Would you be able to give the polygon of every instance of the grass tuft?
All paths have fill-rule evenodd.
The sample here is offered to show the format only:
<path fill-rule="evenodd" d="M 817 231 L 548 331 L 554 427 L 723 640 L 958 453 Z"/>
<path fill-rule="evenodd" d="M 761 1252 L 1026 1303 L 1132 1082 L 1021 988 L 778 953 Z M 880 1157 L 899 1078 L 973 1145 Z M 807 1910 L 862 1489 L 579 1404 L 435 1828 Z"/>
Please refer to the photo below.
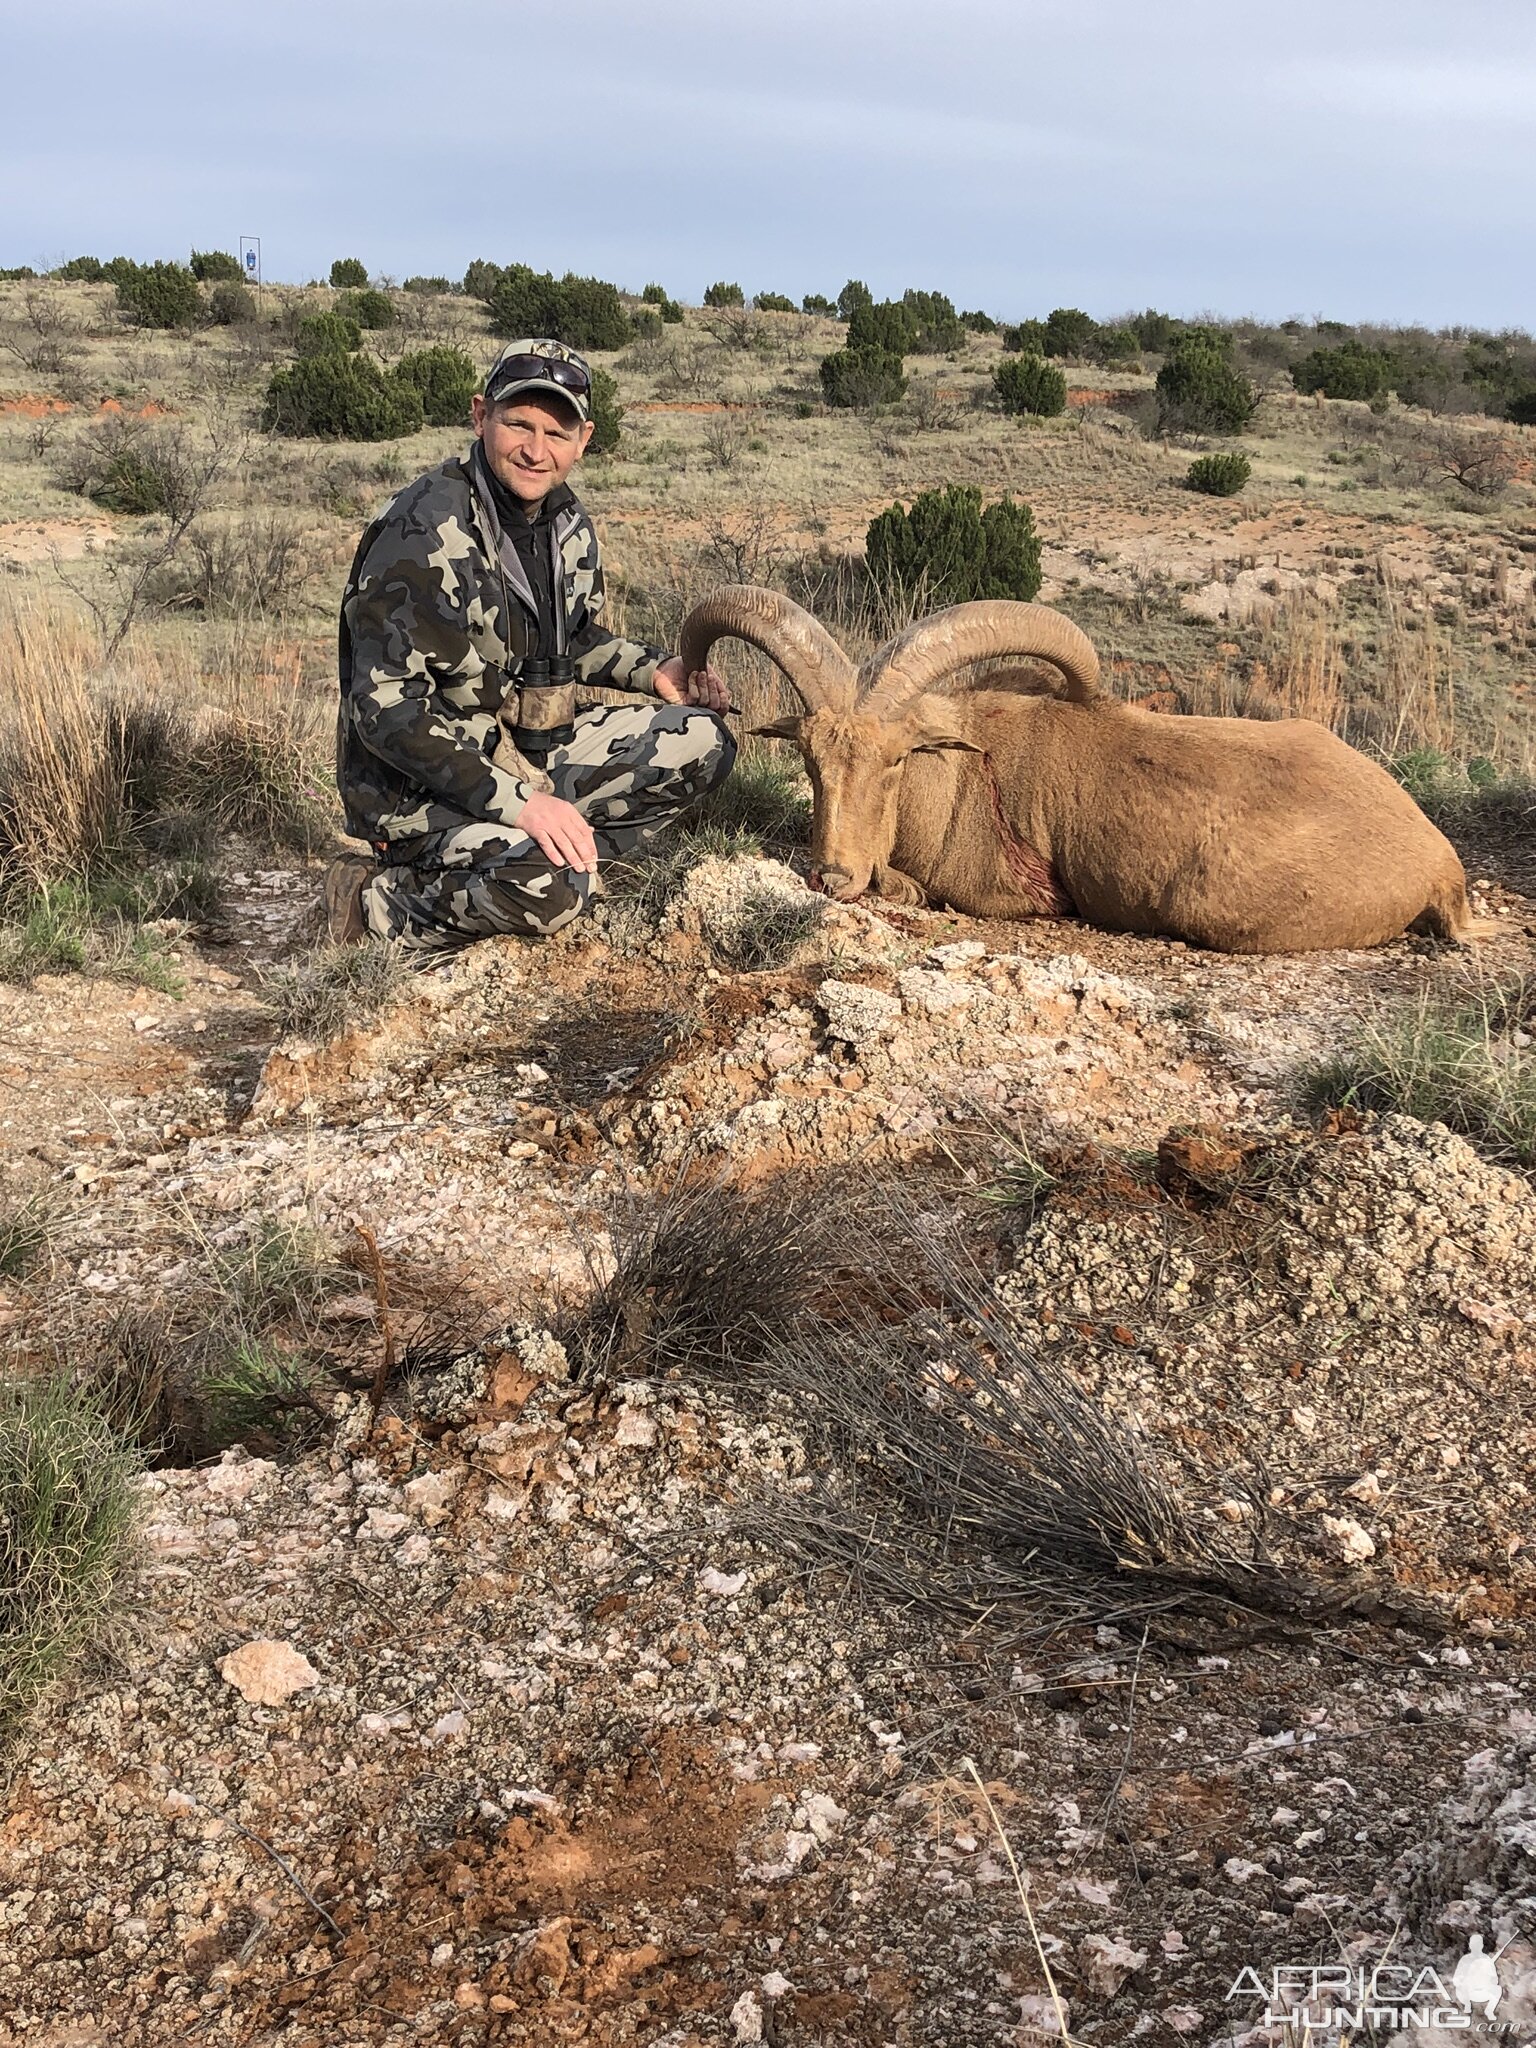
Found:
<path fill-rule="evenodd" d="M 1366 1021 L 1347 1045 L 1302 1075 L 1302 1095 L 1309 1107 L 1403 1112 L 1425 1122 L 1441 1122 L 1495 1158 L 1528 1168 L 1536 1166 L 1536 978 L 1490 985 L 1459 1001 L 1426 993 L 1407 1011 Z"/>
<path fill-rule="evenodd" d="M 23 1194 L 7 1188 L 0 1196 L 0 1280 L 23 1281 L 37 1270 L 51 1251 L 56 1213 L 55 1201 L 46 1190 L 36 1189 Z"/>
<path fill-rule="evenodd" d="M 174 998 L 181 997 L 185 986 L 166 955 L 160 934 L 136 920 L 167 915 L 153 895 L 130 884 L 100 883 L 92 887 L 61 879 L 14 900 L 15 914 L 0 923 L 0 982 L 29 983 L 41 975 L 80 973 L 142 986 Z M 171 902 L 193 890 L 193 883 L 170 891 Z"/>
<path fill-rule="evenodd" d="M 319 1042 L 327 1042 L 346 1029 L 368 1025 L 401 996 L 414 977 L 407 958 L 398 947 L 371 943 L 349 946 L 326 943 L 316 948 L 308 957 L 271 971 L 263 981 L 264 996 L 276 1013 L 282 1032 Z"/>
<path fill-rule="evenodd" d="M 0 1385 L 0 1739 L 10 1735 L 47 1685 L 90 1644 L 110 1614 L 133 1527 L 135 1456 L 94 1405 L 64 1378 Z"/>
<path fill-rule="evenodd" d="M 714 940 L 714 950 L 731 966 L 748 971 L 771 969 L 784 965 L 802 945 L 818 931 L 826 919 L 826 899 L 807 893 L 802 897 L 792 897 L 764 885 L 746 890 L 731 924 L 729 936 L 721 935 Z"/>
<path fill-rule="evenodd" d="M 681 836 L 692 837 L 720 832 L 750 836 L 761 844 L 776 847 L 796 847 L 808 842 L 811 808 L 808 788 L 798 762 L 763 753 L 740 757 L 731 775 L 699 801 L 677 827 Z"/>

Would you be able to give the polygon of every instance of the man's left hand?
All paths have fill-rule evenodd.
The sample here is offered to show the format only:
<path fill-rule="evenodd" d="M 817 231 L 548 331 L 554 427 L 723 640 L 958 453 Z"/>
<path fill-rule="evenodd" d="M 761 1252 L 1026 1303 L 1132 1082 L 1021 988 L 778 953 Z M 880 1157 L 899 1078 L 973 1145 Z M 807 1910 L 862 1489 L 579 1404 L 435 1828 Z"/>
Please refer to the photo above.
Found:
<path fill-rule="evenodd" d="M 685 675 L 681 658 L 673 656 L 659 666 L 656 676 L 656 694 L 663 702 L 695 705 L 722 714 L 731 708 L 729 689 L 721 676 L 710 667 Z"/>

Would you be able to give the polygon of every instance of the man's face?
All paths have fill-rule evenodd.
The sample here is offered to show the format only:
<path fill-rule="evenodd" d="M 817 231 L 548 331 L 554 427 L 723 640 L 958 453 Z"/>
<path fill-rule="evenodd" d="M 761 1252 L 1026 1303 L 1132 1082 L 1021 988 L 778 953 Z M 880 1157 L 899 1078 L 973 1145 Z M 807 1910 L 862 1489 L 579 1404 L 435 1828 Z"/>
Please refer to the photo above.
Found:
<path fill-rule="evenodd" d="M 473 400 L 473 424 L 492 472 L 524 505 L 535 506 L 553 489 L 564 482 L 590 441 L 595 423 L 581 421 L 571 407 L 556 398 L 525 392 L 489 407 L 478 393 Z"/>

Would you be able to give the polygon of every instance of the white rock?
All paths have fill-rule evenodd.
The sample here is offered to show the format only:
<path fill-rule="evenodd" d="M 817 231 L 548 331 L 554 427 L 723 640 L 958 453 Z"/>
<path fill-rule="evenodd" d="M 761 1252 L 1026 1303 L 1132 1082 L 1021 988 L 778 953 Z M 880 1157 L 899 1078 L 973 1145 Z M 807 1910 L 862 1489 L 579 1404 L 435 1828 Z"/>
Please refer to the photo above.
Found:
<path fill-rule="evenodd" d="M 487 1494 L 484 1504 L 484 1512 L 488 1518 L 506 1523 L 516 1519 L 526 1504 L 528 1497 L 527 1490 L 515 1496 L 493 1487 Z"/>
<path fill-rule="evenodd" d="M 393 1541 L 409 1527 L 409 1517 L 403 1512 L 376 1507 L 369 1510 L 360 1534 L 370 1540 L 381 1542 Z"/>
<path fill-rule="evenodd" d="M 1363 1563 L 1376 1555 L 1376 1544 L 1359 1522 L 1352 1517 L 1337 1517 L 1324 1514 L 1322 1518 L 1324 1528 L 1337 1544 L 1343 1561 L 1349 1564 Z"/>
<path fill-rule="evenodd" d="M 1032 2034 L 1059 2035 L 1063 2032 L 1062 2021 L 1070 2030 L 1071 2018 L 1071 2004 L 1063 1996 L 1059 2001 L 1047 1992 L 1031 1993 L 1022 1996 L 1019 2000 L 1020 2038 L 1027 2041 Z"/>
<path fill-rule="evenodd" d="M 790 1980 L 778 1971 L 771 1971 L 761 1979 L 760 1988 L 764 1996 L 770 2000 L 778 1999 L 788 1994 L 793 1987 Z"/>
<path fill-rule="evenodd" d="M 817 1000 L 825 1017 L 829 1035 L 850 1044 L 858 1053 L 893 1037 L 901 1022 L 902 1006 L 899 998 L 882 990 L 828 978 L 820 984 Z"/>
<path fill-rule="evenodd" d="M 1378 1475 L 1373 1471 L 1368 1471 L 1343 1491 L 1345 1496 L 1366 1505 L 1373 1505 L 1381 1499 L 1382 1489 Z"/>
<path fill-rule="evenodd" d="M 702 1591 L 713 1596 L 724 1598 L 733 1597 L 741 1592 L 747 1581 L 747 1571 L 727 1574 L 710 1565 L 698 1574 L 698 1583 Z"/>
<path fill-rule="evenodd" d="M 1228 1881 L 1238 1885 L 1244 1884 L 1254 1877 L 1266 1875 L 1264 1865 L 1236 1857 L 1226 1859 L 1222 1866 L 1222 1874 Z"/>
<path fill-rule="evenodd" d="M 1090 1991 L 1102 1998 L 1112 1998 L 1128 1978 L 1147 1964 L 1147 1952 L 1136 1949 L 1119 1937 L 1094 1934 L 1086 1937 L 1079 1943 L 1077 1953 Z"/>
<path fill-rule="evenodd" d="M 657 1442 L 658 1428 L 654 1416 L 643 1409 L 627 1407 L 620 1414 L 615 1431 L 614 1441 L 616 1445 L 631 1447 L 651 1447 Z"/>
<path fill-rule="evenodd" d="M 429 1527 L 437 1527 L 445 1520 L 462 1478 L 462 1472 L 446 1469 L 428 1472 L 408 1481 L 403 1490 L 406 1507 Z"/>
<path fill-rule="evenodd" d="M 741 1995 L 731 2009 L 730 2017 L 734 2032 L 734 2041 L 739 2044 L 761 2043 L 764 2039 L 764 2014 L 755 1994 L 749 1990 Z"/>
<path fill-rule="evenodd" d="M 254 1639 L 225 1656 L 218 1665 L 219 1674 L 250 1703 L 268 1706 L 280 1705 L 297 1692 L 319 1685 L 321 1679 L 305 1657 L 285 1641 Z"/>
<path fill-rule="evenodd" d="M 828 1841 L 847 1818 L 846 1810 L 841 1808 L 827 1794 L 811 1793 L 805 1796 L 801 1803 L 807 1825 L 819 1842 Z"/>
<path fill-rule="evenodd" d="M 967 1007 L 985 993 L 977 983 L 960 977 L 912 967 L 898 976 L 898 984 L 905 1003 L 929 1015 L 936 1016 Z"/>
<path fill-rule="evenodd" d="M 463 1734 L 467 1731 L 469 1724 L 467 1715 L 462 1710 L 454 1710 L 440 1717 L 433 1725 L 429 1733 L 431 1740 L 435 1742 L 443 1741 Z"/>
<path fill-rule="evenodd" d="M 246 1456 L 237 1450 L 225 1451 L 220 1463 L 206 1472 L 203 1479 L 204 1488 L 216 1500 L 230 1504 L 244 1503 L 276 1470 L 275 1462 Z"/>

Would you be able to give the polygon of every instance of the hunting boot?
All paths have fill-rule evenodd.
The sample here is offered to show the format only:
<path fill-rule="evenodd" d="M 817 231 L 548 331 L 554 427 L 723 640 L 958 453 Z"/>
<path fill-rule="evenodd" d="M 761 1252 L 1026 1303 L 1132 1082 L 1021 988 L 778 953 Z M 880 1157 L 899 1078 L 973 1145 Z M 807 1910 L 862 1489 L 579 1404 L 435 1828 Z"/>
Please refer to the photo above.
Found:
<path fill-rule="evenodd" d="M 378 871 L 374 860 L 352 855 L 340 855 L 329 864 L 324 879 L 324 896 L 328 933 L 334 943 L 345 945 L 361 944 L 369 936 L 361 900 L 363 891 Z"/>

